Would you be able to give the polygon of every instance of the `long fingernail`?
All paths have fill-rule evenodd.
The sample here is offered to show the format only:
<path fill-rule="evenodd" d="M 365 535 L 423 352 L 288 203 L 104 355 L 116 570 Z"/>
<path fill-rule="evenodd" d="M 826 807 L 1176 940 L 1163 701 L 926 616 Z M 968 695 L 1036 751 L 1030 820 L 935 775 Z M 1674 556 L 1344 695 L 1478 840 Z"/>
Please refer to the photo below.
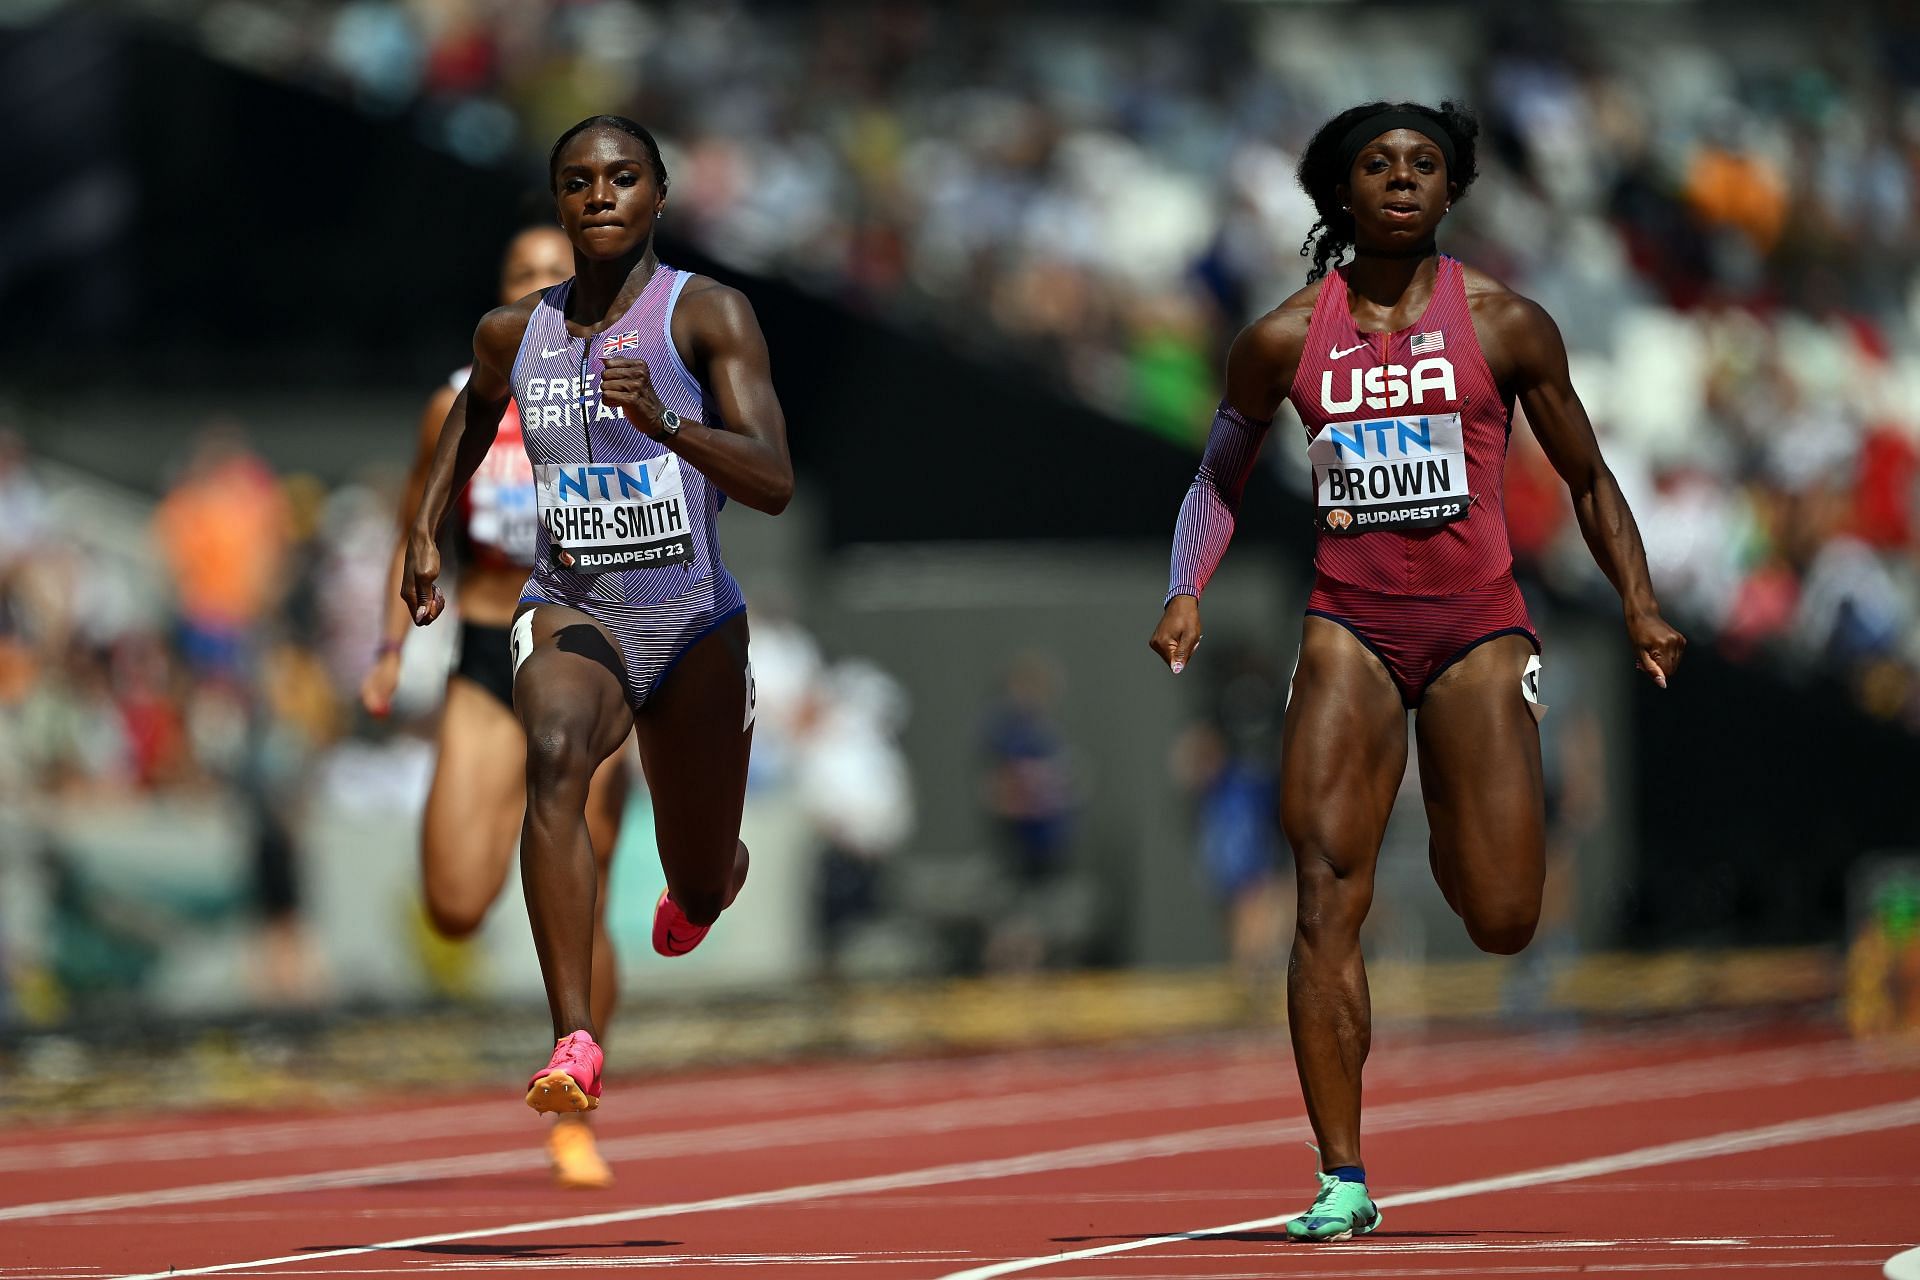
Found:
<path fill-rule="evenodd" d="M 415 620 L 417 624 L 424 624 L 427 618 L 428 611 L 427 607 L 423 605 L 416 609 L 415 615 Z"/>
<path fill-rule="evenodd" d="M 1171 664 L 1171 669 L 1172 673 L 1178 675 L 1184 670 L 1185 662 L 1177 660 Z"/>

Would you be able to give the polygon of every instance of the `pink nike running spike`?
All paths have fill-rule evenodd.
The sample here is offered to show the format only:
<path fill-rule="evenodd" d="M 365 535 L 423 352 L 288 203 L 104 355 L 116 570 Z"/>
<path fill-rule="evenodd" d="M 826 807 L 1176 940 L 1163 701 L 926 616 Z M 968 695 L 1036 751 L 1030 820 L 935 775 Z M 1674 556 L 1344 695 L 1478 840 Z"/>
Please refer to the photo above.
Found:
<path fill-rule="evenodd" d="M 547 1066 L 530 1080 L 525 1101 L 537 1112 L 558 1114 L 589 1111 L 598 1107 L 602 1090 L 603 1051 L 586 1030 L 579 1030 L 559 1040 Z"/>
<path fill-rule="evenodd" d="M 670 895 L 670 890 L 663 890 L 656 903 L 652 931 L 652 944 L 655 951 L 662 956 L 677 957 L 688 954 L 704 940 L 712 925 L 693 925 Z M 736 857 L 732 884 L 722 910 L 732 906 L 744 885 L 749 865 L 749 853 L 743 842 L 736 841 Z"/>

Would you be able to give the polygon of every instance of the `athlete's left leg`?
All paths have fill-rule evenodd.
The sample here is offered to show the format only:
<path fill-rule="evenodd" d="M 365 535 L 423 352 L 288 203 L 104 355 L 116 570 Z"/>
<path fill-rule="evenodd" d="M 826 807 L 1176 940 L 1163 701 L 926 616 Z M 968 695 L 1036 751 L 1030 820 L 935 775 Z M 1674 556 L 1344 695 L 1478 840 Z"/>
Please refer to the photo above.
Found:
<path fill-rule="evenodd" d="M 748 662 L 748 622 L 741 613 L 695 643 L 667 673 L 635 718 L 642 763 L 653 801 L 658 848 L 671 900 L 695 931 L 703 933 L 730 903 L 745 872 L 745 849 L 739 840 L 752 735 Z"/>
<path fill-rule="evenodd" d="M 1430 860 L 1444 896 L 1461 916 L 1475 945 L 1491 953 L 1510 954 L 1521 950 L 1531 938 L 1539 919 L 1545 870 L 1545 818 L 1539 731 L 1521 684 L 1534 647 L 1525 635 L 1502 635 L 1473 649 L 1429 686 L 1415 716 L 1418 762 L 1430 832 Z"/>

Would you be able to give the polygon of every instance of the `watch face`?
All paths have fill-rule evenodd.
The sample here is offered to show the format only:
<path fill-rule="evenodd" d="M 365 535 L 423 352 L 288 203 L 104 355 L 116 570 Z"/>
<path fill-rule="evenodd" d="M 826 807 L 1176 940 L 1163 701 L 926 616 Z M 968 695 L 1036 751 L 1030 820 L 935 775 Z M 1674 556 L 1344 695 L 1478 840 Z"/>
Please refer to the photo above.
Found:
<path fill-rule="evenodd" d="M 679 431 L 681 423 L 679 415 L 671 409 L 665 409 L 662 414 L 661 421 L 663 427 L 668 434 L 673 434 Z"/>

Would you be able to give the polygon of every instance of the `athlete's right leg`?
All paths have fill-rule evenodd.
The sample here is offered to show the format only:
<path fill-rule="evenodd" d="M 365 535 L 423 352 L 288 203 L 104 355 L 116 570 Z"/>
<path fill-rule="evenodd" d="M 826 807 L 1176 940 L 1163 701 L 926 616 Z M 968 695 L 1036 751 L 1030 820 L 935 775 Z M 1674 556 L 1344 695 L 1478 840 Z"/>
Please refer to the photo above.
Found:
<path fill-rule="evenodd" d="M 1324 1169 L 1361 1165 L 1360 1120 L 1362 1068 L 1370 1046 L 1370 1004 L 1358 935 L 1371 903 L 1375 862 L 1407 758 L 1406 708 L 1380 660 L 1346 629 L 1326 619 L 1308 615 L 1282 736 L 1281 823 L 1294 852 L 1297 884 L 1296 932 L 1288 970 L 1288 1017 L 1297 1068 Z"/>
<path fill-rule="evenodd" d="M 627 762 L 630 752 L 625 742 L 596 769 L 588 794 L 585 817 L 596 861 L 596 914 L 592 956 L 590 1009 L 597 1035 L 605 1035 L 617 1003 L 619 983 L 617 957 L 606 922 L 611 868 L 628 792 Z M 557 1114 L 546 1145 L 556 1184 L 567 1189 L 597 1190 L 612 1185 L 614 1173 L 598 1151 L 590 1129 L 588 1114 Z"/>
<path fill-rule="evenodd" d="M 514 683 L 515 711 L 525 731 L 527 807 L 521 849 L 522 876 L 532 928 L 557 1038 L 583 1029 L 598 1034 L 590 1004 L 600 873 L 586 819 L 588 788 L 598 766 L 621 746 L 630 730 L 631 714 L 622 682 L 619 650 L 607 632 L 587 615 L 562 606 L 543 604 L 531 609 L 530 636 L 518 629 L 529 625 L 525 618 L 516 621 L 516 644 L 525 637 L 527 653 L 518 659 Z"/>
<path fill-rule="evenodd" d="M 436 769 L 424 811 L 421 842 L 424 899 L 435 929 L 448 938 L 464 938 L 478 928 L 504 884 L 524 814 L 525 735 L 511 708 L 472 680 L 457 675 L 450 680 L 438 732 Z"/>
<path fill-rule="evenodd" d="M 599 905 L 593 948 L 591 1005 L 595 1026 L 604 1030 L 608 1025 L 618 998 L 618 960 L 606 922 L 611 867 L 629 792 L 628 760 L 631 754 L 624 740 L 620 748 L 598 766 L 590 786 L 585 817 L 597 864 L 597 901 Z"/>

